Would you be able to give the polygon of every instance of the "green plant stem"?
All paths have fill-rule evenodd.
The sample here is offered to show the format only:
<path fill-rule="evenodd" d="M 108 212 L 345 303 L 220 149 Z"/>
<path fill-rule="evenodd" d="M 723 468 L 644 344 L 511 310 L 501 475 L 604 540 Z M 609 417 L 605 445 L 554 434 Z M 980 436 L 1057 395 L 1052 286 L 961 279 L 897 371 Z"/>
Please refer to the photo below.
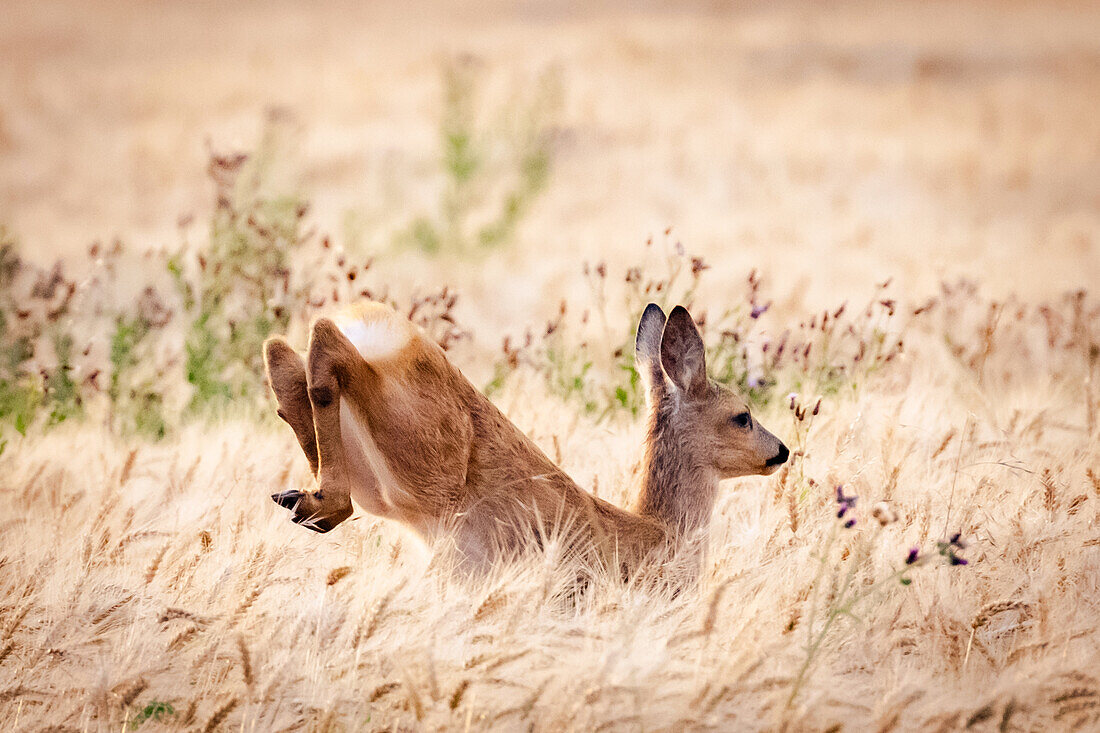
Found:
<path fill-rule="evenodd" d="M 921 558 L 914 563 L 906 566 L 877 581 L 862 594 L 857 594 L 845 603 L 837 605 L 830 613 L 825 623 L 816 636 L 810 634 L 806 657 L 792 685 L 792 689 L 787 701 L 785 709 L 790 709 L 804 684 L 818 651 L 827 637 L 828 632 L 838 618 L 843 615 L 853 615 L 852 610 L 856 605 L 880 592 L 891 581 L 899 580 L 914 568 L 924 564 L 925 559 Z M 849 578 L 841 595 L 842 601 L 850 584 L 850 578 L 854 577 L 855 564 L 853 558 L 853 569 L 849 571 Z M 815 596 L 817 580 L 815 578 Z"/>

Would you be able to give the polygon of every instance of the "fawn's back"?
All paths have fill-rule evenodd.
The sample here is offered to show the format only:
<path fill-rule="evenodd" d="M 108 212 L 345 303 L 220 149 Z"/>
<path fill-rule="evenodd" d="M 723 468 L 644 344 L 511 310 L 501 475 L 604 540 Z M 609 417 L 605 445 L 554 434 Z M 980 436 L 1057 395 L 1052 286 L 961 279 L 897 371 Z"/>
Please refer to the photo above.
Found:
<path fill-rule="evenodd" d="M 622 510 L 583 491 L 449 361 L 442 349 L 394 311 L 377 304 L 361 305 L 333 319 L 339 336 L 334 347 L 341 352 L 348 378 L 340 383 L 351 428 L 345 441 L 349 454 L 370 441 L 369 464 L 387 485 L 384 498 L 394 514 L 432 539 L 442 531 L 453 532 L 461 553 L 473 561 L 485 561 L 521 550 L 526 544 L 564 532 L 573 546 L 598 548 L 627 557 L 642 555 L 664 543 L 666 535 L 658 521 Z"/>

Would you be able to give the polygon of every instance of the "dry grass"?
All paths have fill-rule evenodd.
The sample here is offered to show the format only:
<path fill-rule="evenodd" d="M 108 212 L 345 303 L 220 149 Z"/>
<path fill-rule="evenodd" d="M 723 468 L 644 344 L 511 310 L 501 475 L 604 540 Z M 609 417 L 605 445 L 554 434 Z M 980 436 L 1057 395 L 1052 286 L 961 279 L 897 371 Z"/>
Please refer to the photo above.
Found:
<path fill-rule="evenodd" d="M 205 137 L 219 150 L 249 142 L 271 104 L 304 129 L 295 183 L 314 203 L 311 222 L 365 260 L 388 292 L 409 298 L 452 285 L 461 296 L 455 317 L 472 335 L 454 354 L 480 385 L 489 381 L 502 338 L 553 319 L 563 298 L 575 320 L 590 303 L 582 260 L 634 263 L 645 239 L 669 226 L 712 267 L 695 301 L 715 316 L 734 304 L 730 285 L 757 267 L 776 301 L 760 327 L 775 337 L 846 299 L 855 304 L 892 276 L 905 351 L 815 405 L 820 385 L 807 379 L 796 414 L 776 400 L 757 415 L 794 450 L 795 462 L 776 475 L 725 484 L 700 586 L 677 596 L 604 578 L 573 606 L 560 597 L 570 571 L 540 555 L 476 581 L 457 582 L 435 553 L 394 525 L 362 515 L 323 537 L 292 525 L 267 495 L 308 481 L 308 468 L 287 429 L 232 420 L 190 425 L 159 443 L 115 436 L 92 416 L 22 437 L 6 428 L 0 463 L 0 728 L 19 730 L 580 730 L 1088 730 L 1100 727 L 1100 318 L 1093 295 L 1053 299 L 1100 276 L 1097 34 L 1095 4 L 894 3 L 882 13 L 861 5 L 786 4 L 631 11 L 480 7 L 409 17 L 404 3 L 332 3 L 312 9 L 226 4 L 206 9 L 100 1 L 64 9 L 15 0 L 0 39 L 12 62 L 0 65 L 0 214 L 30 257 L 79 259 L 90 239 L 120 235 L 133 249 L 204 239 L 210 204 Z M 472 52 L 495 99 L 550 67 L 560 70 L 564 96 L 550 184 L 508 252 L 472 262 L 393 250 L 393 237 L 434 197 L 439 54 Z M 492 398 L 581 484 L 620 504 L 631 493 L 643 429 L 624 413 L 598 421 L 524 365 Z M 836 624 L 790 704 L 808 635 L 848 571 L 861 588 L 899 568 L 912 545 L 927 547 L 957 531 L 969 540 L 967 568 L 920 567 L 909 586 L 891 584 Z M 834 485 L 858 496 L 859 524 L 840 538 L 819 585 L 816 559 L 835 525 Z M 589 334 L 626 333 L 630 311 L 613 294 L 590 311 Z M 900 519 L 880 528 L 869 512 L 880 500 Z M 847 346 L 878 338 L 870 318 Z"/>
<path fill-rule="evenodd" d="M 2 460 L 0 717 L 26 729 L 52 724 L 114 730 L 153 702 L 169 702 L 175 712 L 158 724 L 274 730 L 287 727 L 604 729 L 828 727 L 907 729 L 1096 725 L 1100 549 L 1094 544 L 1100 509 L 1095 483 L 1100 441 L 1086 433 L 1083 407 L 1072 392 L 1034 369 L 1045 357 L 991 348 L 997 381 L 962 368 L 940 346 L 918 336 L 905 362 L 869 383 L 855 398 L 827 401 L 807 437 L 804 471 L 819 480 L 800 497 L 789 474 L 732 482 L 719 504 L 704 581 L 697 590 L 675 598 L 607 581 L 571 608 L 547 592 L 559 570 L 539 558 L 472 583 L 455 581 L 398 528 L 364 515 L 323 537 L 291 525 L 265 495 L 275 488 L 307 481 L 307 469 L 288 431 L 264 432 L 242 423 L 190 429 L 164 444 L 131 446 L 86 427 L 66 427 L 22 442 Z M 802 627 L 818 550 L 833 520 L 828 484 L 844 482 L 869 508 L 889 487 L 900 520 L 884 528 L 869 557 L 866 580 L 900 566 L 906 549 L 960 529 L 971 541 L 967 569 L 929 568 L 868 602 L 832 636 L 794 707 L 785 702 L 804 656 Z M 503 394 L 501 404 L 546 447 L 559 444 L 566 468 L 623 502 L 640 439 L 638 423 L 591 424 L 530 385 Z M 782 434 L 793 433 L 795 417 L 781 404 L 762 417 Z M 879 531 L 867 512 L 856 533 Z"/>

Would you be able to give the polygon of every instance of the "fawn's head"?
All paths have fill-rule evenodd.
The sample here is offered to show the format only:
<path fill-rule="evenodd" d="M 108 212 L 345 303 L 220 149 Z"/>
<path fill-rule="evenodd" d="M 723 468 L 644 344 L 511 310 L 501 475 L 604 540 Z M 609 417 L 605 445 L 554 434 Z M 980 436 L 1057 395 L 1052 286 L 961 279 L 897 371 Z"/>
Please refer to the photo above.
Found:
<path fill-rule="evenodd" d="M 667 318 L 658 305 L 650 303 L 641 317 L 636 340 L 636 362 L 645 386 L 647 403 L 656 422 L 652 427 L 663 434 L 670 435 L 679 455 L 675 460 L 684 462 L 697 469 L 712 470 L 722 479 L 756 474 L 765 475 L 773 473 L 789 456 L 788 448 L 774 435 L 757 422 L 743 399 L 725 386 L 708 379 L 706 374 L 705 349 L 698 328 L 685 308 L 676 305 Z"/>

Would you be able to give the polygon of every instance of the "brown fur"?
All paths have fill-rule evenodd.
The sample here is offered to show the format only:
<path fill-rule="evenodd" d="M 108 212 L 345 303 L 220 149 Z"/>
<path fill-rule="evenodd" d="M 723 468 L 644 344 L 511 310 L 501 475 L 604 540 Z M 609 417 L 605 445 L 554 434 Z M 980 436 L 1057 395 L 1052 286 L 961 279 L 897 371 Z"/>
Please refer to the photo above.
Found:
<path fill-rule="evenodd" d="M 719 477 L 760 472 L 779 444 L 766 456 L 756 455 L 766 442 L 755 438 L 748 447 L 705 453 L 718 437 L 710 427 L 693 433 L 691 420 L 714 420 L 721 410 L 730 410 L 732 395 L 702 378 L 703 387 L 683 380 L 696 380 L 704 359 L 693 349 L 698 333 L 685 310 L 676 309 L 663 331 L 655 322 L 659 307 L 639 327 L 639 365 L 644 367 L 651 409 L 643 493 L 636 512 L 623 510 L 583 491 L 451 364 L 442 350 L 393 311 L 378 304 L 358 305 L 351 316 L 366 324 L 380 324 L 409 339 L 399 348 L 367 361 L 331 318 L 318 318 L 311 332 L 307 369 L 290 357 L 286 343 L 275 338 L 265 346 L 269 377 L 281 410 L 309 458 L 310 444 L 301 394 L 304 371 L 317 457 L 318 492 L 285 492 L 272 498 L 295 512 L 295 520 L 326 531 L 350 514 L 352 495 L 367 511 L 403 522 L 427 539 L 451 535 L 463 560 L 481 566 L 554 536 L 565 536 L 572 553 L 612 567 L 634 567 L 648 555 L 672 549 L 685 528 L 700 528 L 708 519 Z M 740 462 L 735 469 L 705 463 L 705 454 Z M 663 335 L 660 360 L 654 361 L 653 341 Z M 663 370 L 674 370 L 678 379 L 666 380 Z M 679 383 L 690 386 L 690 399 Z"/>
<path fill-rule="evenodd" d="M 270 339 L 265 343 L 264 356 L 266 371 L 278 404 L 277 415 L 289 424 L 305 454 L 313 474 L 317 474 L 318 460 L 312 409 L 308 395 L 308 386 L 304 360 L 282 339 Z"/>

